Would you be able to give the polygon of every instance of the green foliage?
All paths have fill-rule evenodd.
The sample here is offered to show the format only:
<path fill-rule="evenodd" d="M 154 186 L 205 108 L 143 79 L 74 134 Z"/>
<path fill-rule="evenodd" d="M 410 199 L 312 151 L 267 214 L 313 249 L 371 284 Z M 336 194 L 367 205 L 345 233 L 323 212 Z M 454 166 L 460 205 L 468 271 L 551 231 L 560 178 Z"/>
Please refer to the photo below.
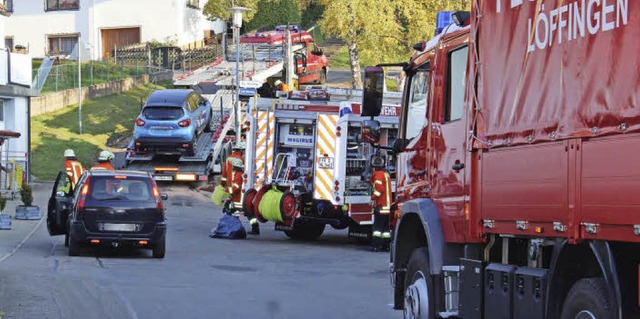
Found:
<path fill-rule="evenodd" d="M 100 151 L 107 148 L 107 142 L 110 136 L 115 134 L 131 136 L 135 119 L 140 111 L 140 100 L 146 99 L 151 92 L 157 89 L 169 88 L 171 84 L 166 83 L 155 85 L 149 85 L 128 91 L 124 93 L 112 95 L 84 102 L 82 111 L 83 121 L 83 135 L 78 135 L 78 106 L 74 105 L 49 113 L 32 118 L 32 174 L 43 180 L 54 180 L 57 175 L 64 167 L 63 151 L 69 147 L 74 150 L 77 157 L 84 167 L 92 166 Z"/>
<path fill-rule="evenodd" d="M 257 5 L 257 10 L 259 13 L 254 16 L 246 25 L 246 30 L 267 29 L 273 29 L 276 25 L 299 24 L 301 20 L 301 17 L 296 0 L 260 0 Z"/>
<path fill-rule="evenodd" d="M 310 3 L 303 12 L 301 18 L 301 25 L 303 29 L 307 29 L 317 24 L 320 19 L 321 19 L 324 12 L 324 6 L 320 4 L 316 3 Z"/>
<path fill-rule="evenodd" d="M 20 190 L 21 199 L 24 205 L 27 206 L 31 206 L 33 202 L 33 200 L 32 187 L 28 184 L 23 184 Z"/>
<path fill-rule="evenodd" d="M 0 212 L 4 212 L 3 211 L 6 206 L 6 204 L 7 200 L 5 196 L 4 198 L 4 195 L 0 194 Z"/>
<path fill-rule="evenodd" d="M 208 0 L 202 9 L 203 13 L 209 20 L 214 21 L 218 19 L 225 21 L 229 21 L 231 19 L 231 15 L 229 11 L 226 10 L 232 6 L 232 0 Z M 234 0 L 233 3 L 236 6 L 245 7 L 251 9 L 251 10 L 243 13 L 243 21 L 246 22 L 251 20 L 256 13 L 257 5 L 259 0 Z"/>

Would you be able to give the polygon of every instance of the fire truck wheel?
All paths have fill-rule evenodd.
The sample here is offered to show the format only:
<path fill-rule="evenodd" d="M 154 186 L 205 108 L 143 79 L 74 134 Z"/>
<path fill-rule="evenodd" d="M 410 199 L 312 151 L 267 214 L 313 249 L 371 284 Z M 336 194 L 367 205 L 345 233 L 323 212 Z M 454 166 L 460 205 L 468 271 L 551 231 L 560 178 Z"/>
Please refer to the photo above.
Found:
<path fill-rule="evenodd" d="M 430 319 L 434 318 L 433 277 L 429 271 L 429 266 L 428 249 L 425 247 L 420 247 L 413 251 L 409 259 L 405 281 L 403 318 L 408 319 Z"/>
<path fill-rule="evenodd" d="M 611 298 L 604 280 L 601 278 L 585 278 L 577 281 L 572 287 L 567 295 L 563 306 L 561 319 L 610 319 L 614 318 Z"/>
<path fill-rule="evenodd" d="M 293 229 L 284 231 L 287 236 L 292 239 L 299 240 L 309 241 L 314 240 L 321 236 L 325 228 L 325 224 L 309 223 L 304 224 L 299 224 L 295 225 Z"/>
<path fill-rule="evenodd" d="M 326 69 L 323 69 L 320 73 L 320 75 L 317 81 L 317 84 L 324 84 L 326 81 L 326 75 L 327 77 Z"/>
<path fill-rule="evenodd" d="M 283 220 L 292 220 L 296 209 L 296 199 L 293 193 L 286 191 L 281 198 L 280 203 L 280 209 L 281 215 Z"/>
<path fill-rule="evenodd" d="M 244 194 L 243 205 L 243 210 L 248 213 L 253 214 L 255 214 L 255 208 L 253 202 L 256 196 L 257 192 L 255 189 L 251 188 Z"/>

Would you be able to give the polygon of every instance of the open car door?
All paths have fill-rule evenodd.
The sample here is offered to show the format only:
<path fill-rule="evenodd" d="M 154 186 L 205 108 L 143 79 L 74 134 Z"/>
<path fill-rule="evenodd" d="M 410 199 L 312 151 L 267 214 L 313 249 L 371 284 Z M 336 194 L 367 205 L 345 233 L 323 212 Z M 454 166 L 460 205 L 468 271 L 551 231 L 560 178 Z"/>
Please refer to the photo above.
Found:
<path fill-rule="evenodd" d="M 68 175 L 64 172 L 60 172 L 53 186 L 52 193 L 48 203 L 47 225 L 48 231 L 51 236 L 66 234 L 67 232 L 67 220 L 71 203 L 73 198 L 73 191 L 71 181 Z"/>

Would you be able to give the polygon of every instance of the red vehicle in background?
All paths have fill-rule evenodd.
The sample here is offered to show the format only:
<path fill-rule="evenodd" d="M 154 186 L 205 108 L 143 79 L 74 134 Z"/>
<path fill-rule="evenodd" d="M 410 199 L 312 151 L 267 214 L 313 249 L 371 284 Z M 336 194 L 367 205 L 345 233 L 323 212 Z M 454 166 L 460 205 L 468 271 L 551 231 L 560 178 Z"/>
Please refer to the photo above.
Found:
<path fill-rule="evenodd" d="M 281 47 L 286 45 L 287 41 L 287 30 L 290 30 L 294 65 L 294 72 L 298 78 L 298 84 L 320 84 L 325 83 L 328 70 L 328 61 L 322 50 L 316 43 L 313 37 L 306 31 L 301 29 L 297 26 L 278 26 L 273 30 L 251 33 L 243 35 L 240 40 L 242 44 L 266 44 Z"/>
<path fill-rule="evenodd" d="M 442 32 L 428 42 L 415 45 L 416 52 L 408 63 L 399 63 L 407 73 L 398 142 L 393 146 L 397 159 L 397 220 L 390 263 L 395 309 L 404 309 L 404 318 L 536 318 L 587 319 L 640 318 L 640 161 L 640 1 L 501 1 L 475 0 L 471 12 L 449 13 L 455 23 L 441 26 Z M 369 67 L 365 73 L 364 116 L 379 115 L 384 77 L 382 67 Z M 363 125 L 363 134 L 376 130 L 377 124 L 373 119 Z"/>

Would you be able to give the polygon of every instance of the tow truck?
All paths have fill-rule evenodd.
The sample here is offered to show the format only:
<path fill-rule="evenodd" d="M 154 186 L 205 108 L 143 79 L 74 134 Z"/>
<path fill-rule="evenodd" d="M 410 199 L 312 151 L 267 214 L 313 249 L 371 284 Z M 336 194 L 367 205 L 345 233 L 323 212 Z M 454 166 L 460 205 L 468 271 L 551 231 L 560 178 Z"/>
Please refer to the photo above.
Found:
<path fill-rule="evenodd" d="M 293 239 L 314 240 L 322 234 L 327 224 L 336 229 L 350 228 L 350 236 L 367 240 L 371 235 L 371 223 L 370 188 L 366 178 L 361 177 L 368 169 L 368 160 L 374 151 L 373 147 L 359 142 L 362 119 L 360 115 L 360 100 L 362 95 L 361 91 L 341 89 L 335 90 L 308 87 L 306 91 L 295 91 L 285 98 L 263 98 L 251 99 L 249 103 L 247 143 L 242 203 L 244 211 L 254 213 L 260 222 L 275 222 L 275 229 L 280 230 Z M 398 133 L 400 93 L 390 92 L 385 94 L 387 117 L 379 117 L 382 133 L 381 145 L 390 144 Z"/>

